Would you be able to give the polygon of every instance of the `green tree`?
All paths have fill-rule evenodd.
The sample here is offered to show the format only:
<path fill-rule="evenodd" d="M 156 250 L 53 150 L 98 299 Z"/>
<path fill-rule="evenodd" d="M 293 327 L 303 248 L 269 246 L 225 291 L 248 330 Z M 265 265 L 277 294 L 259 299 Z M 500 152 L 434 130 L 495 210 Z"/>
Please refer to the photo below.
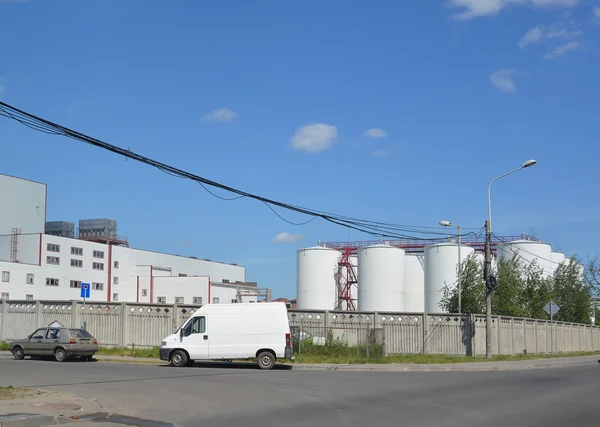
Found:
<path fill-rule="evenodd" d="M 527 305 L 525 302 L 526 278 L 523 267 L 515 255 L 510 259 L 502 259 L 498 262 L 495 273 L 498 285 L 494 293 L 492 300 L 492 313 L 496 315 L 500 315 L 520 317 L 525 317 L 527 314 Z"/>
<path fill-rule="evenodd" d="M 462 290 L 461 307 L 463 313 L 469 313 L 480 314 L 485 312 L 485 285 L 483 277 L 483 265 L 473 257 L 470 257 L 461 264 L 461 286 Z M 440 303 L 441 310 L 451 313 L 458 313 L 458 290 L 456 285 L 450 287 L 446 286 L 444 290 L 444 295 Z"/>
<path fill-rule="evenodd" d="M 568 322 L 590 324 L 592 315 L 592 289 L 586 281 L 581 271 L 579 263 L 573 258 L 568 264 L 562 264 L 556 269 L 552 278 L 553 286 L 553 294 L 555 301 L 559 306 L 560 310 L 557 314 L 556 319 L 562 321 Z"/>
<path fill-rule="evenodd" d="M 525 285 L 522 300 L 525 316 L 529 318 L 540 319 L 544 319 L 548 316 L 544 310 L 544 306 L 552 299 L 553 293 L 553 285 L 551 281 L 543 277 L 543 272 L 542 268 L 535 264 L 531 264 L 525 267 Z"/>

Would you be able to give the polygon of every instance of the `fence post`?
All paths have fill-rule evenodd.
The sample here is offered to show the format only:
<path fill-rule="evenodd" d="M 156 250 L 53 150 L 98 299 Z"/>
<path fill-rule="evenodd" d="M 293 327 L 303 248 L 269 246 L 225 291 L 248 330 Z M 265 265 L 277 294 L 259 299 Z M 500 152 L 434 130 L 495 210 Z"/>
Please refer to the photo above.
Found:
<path fill-rule="evenodd" d="M 121 314 L 120 312 L 121 320 L 121 335 L 120 339 L 121 343 L 121 347 L 128 347 L 128 315 L 127 306 L 126 302 L 121 302 Z"/>
<path fill-rule="evenodd" d="M 83 326 L 80 321 L 80 314 L 81 316 L 80 310 L 81 312 L 78 302 L 72 300 L 71 305 L 71 327 L 74 328 L 78 328 Z"/>
<path fill-rule="evenodd" d="M 171 320 L 171 330 L 173 333 L 182 322 L 179 321 L 179 311 L 177 303 L 172 305 Z"/>
<path fill-rule="evenodd" d="M 422 329 L 423 327 L 422 334 L 423 343 L 422 352 L 423 354 L 427 354 L 427 349 L 428 329 L 428 316 L 426 312 L 423 313 Z"/>
<path fill-rule="evenodd" d="M 515 355 L 516 349 L 515 337 L 514 324 L 514 318 L 511 318 L 510 321 L 510 327 L 511 341 L 511 345 L 510 352 L 511 350 L 511 355 Z"/>
<path fill-rule="evenodd" d="M 42 306 L 40 301 L 36 301 L 35 306 L 35 328 L 38 328 L 42 326 L 41 324 L 42 314 Z"/>
<path fill-rule="evenodd" d="M 2 311 L 0 319 L 0 341 L 5 341 L 7 337 L 6 336 L 6 325 L 8 316 L 7 312 L 8 310 L 8 304 L 6 300 L 2 299 L 0 302 L 2 306 Z"/>

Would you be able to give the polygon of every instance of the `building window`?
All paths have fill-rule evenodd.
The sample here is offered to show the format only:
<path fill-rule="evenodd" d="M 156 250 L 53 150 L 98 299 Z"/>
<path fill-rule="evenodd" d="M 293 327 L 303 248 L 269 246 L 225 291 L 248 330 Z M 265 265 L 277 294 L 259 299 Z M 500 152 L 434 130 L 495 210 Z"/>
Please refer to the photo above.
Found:
<path fill-rule="evenodd" d="M 224 279 L 223 278 L 222 283 L 230 283 L 229 279 Z"/>
<path fill-rule="evenodd" d="M 93 265 L 93 269 L 96 270 L 104 270 L 104 265 L 105 264 L 101 263 L 94 262 Z"/>
<path fill-rule="evenodd" d="M 193 297 L 193 304 L 198 305 L 202 305 L 202 297 Z"/>
<path fill-rule="evenodd" d="M 46 285 L 49 286 L 59 286 L 59 279 L 57 278 L 46 278 Z"/>
<path fill-rule="evenodd" d="M 47 256 L 47 264 L 55 265 L 59 265 L 60 264 L 60 260 L 59 257 L 49 256 Z"/>
<path fill-rule="evenodd" d="M 113 293 L 112 296 L 113 297 L 112 300 L 114 301 L 118 301 L 118 293 Z"/>
<path fill-rule="evenodd" d="M 3 300 L 8 300 L 9 298 L 9 293 L 3 292 L 2 291 L 0 299 Z"/>
<path fill-rule="evenodd" d="M 10 280 L 10 272 L 8 271 L 3 271 L 2 274 L 2 282 L 9 282 Z"/>
<path fill-rule="evenodd" d="M 113 284 L 119 284 L 119 278 L 117 277 L 113 277 Z"/>
<path fill-rule="evenodd" d="M 187 277 L 187 274 L 183 273 L 179 273 L 179 277 Z"/>
<path fill-rule="evenodd" d="M 219 302 L 219 298 L 217 297 L 213 297 L 212 302 L 216 304 L 220 303 Z"/>
<path fill-rule="evenodd" d="M 48 243 L 47 246 L 47 251 L 52 252 L 60 252 L 60 245 L 56 244 Z"/>
<path fill-rule="evenodd" d="M 175 304 L 183 304 L 184 302 L 184 297 L 175 297 L 174 302 L 175 300 Z"/>
<path fill-rule="evenodd" d="M 165 304 L 166 302 L 166 297 L 157 297 L 157 303 L 161 304 Z"/>
<path fill-rule="evenodd" d="M 26 300 L 31 301 L 29 300 L 33 300 L 33 295 L 29 294 L 26 295 Z"/>
<path fill-rule="evenodd" d="M 74 255 L 83 255 L 83 249 L 78 247 L 71 247 L 71 254 Z"/>
<path fill-rule="evenodd" d="M 93 253 L 93 257 L 96 258 L 104 258 L 104 253 L 105 252 L 101 251 L 94 250 Z"/>
<path fill-rule="evenodd" d="M 71 266 L 74 267 L 83 267 L 83 260 L 79 259 L 71 259 Z"/>
<path fill-rule="evenodd" d="M 114 268 L 117 269 L 119 268 L 119 261 L 114 261 Z"/>
<path fill-rule="evenodd" d="M 26 283 L 29 284 L 33 285 L 34 283 L 34 274 L 27 274 L 26 277 Z"/>
<path fill-rule="evenodd" d="M 99 290 L 99 291 L 103 290 L 103 283 L 93 282 L 92 285 L 92 290 Z"/>
<path fill-rule="evenodd" d="M 78 281 L 72 280 L 70 282 L 70 288 L 81 288 L 82 284 L 82 281 Z"/>
<path fill-rule="evenodd" d="M 147 297 L 148 291 L 147 293 L 147 289 L 142 289 L 142 295 L 143 297 Z"/>

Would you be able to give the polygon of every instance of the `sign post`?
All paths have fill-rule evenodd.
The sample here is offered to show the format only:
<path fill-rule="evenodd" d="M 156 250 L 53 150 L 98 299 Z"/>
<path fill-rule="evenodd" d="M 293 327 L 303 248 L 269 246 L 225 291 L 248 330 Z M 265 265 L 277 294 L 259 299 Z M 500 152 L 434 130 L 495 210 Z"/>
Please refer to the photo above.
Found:
<path fill-rule="evenodd" d="M 553 316 L 560 310 L 560 308 L 557 304 L 552 301 L 549 301 L 544 307 L 544 309 L 550 317 L 551 323 L 551 351 L 552 357 L 554 354 L 554 333 L 555 329 L 553 320 Z"/>
<path fill-rule="evenodd" d="M 88 283 L 82 283 L 81 286 L 81 298 L 83 298 L 83 329 L 86 329 L 86 305 L 85 307 L 86 299 L 90 299 L 90 284 Z"/>

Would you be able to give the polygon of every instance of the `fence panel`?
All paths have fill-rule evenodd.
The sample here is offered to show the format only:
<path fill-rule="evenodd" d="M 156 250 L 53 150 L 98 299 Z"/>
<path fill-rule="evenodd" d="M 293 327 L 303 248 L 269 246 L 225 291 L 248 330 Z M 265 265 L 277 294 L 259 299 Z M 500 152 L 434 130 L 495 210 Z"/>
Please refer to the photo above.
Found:
<path fill-rule="evenodd" d="M 71 302 L 45 302 L 40 305 L 39 321 L 37 327 L 47 326 L 56 320 L 65 327 L 79 327 L 83 326 L 74 324 L 73 305 Z"/>
<path fill-rule="evenodd" d="M 5 312 L 3 314 L 6 323 L 2 325 L 3 331 L 3 339 L 7 341 L 26 338 L 30 334 L 34 332 L 38 326 L 36 320 L 36 303 L 31 301 L 21 302 L 12 302 L 3 304 Z"/>
<path fill-rule="evenodd" d="M 467 349 L 471 344 L 471 337 L 466 326 L 465 315 L 427 314 L 427 328 L 425 341 L 424 345 L 425 353 L 434 354 L 467 355 Z"/>
<path fill-rule="evenodd" d="M 82 316 L 85 316 L 86 326 L 87 330 L 98 340 L 100 345 L 107 346 L 123 346 L 122 337 L 122 304 L 104 303 L 102 304 L 86 304 L 85 310 L 81 307 Z"/>
<path fill-rule="evenodd" d="M 423 314 L 385 314 L 377 313 L 376 324 L 382 326 L 385 345 L 385 350 L 386 354 L 413 354 L 422 353 L 424 350 L 423 346 L 424 330 Z"/>
<path fill-rule="evenodd" d="M 127 339 L 124 345 L 129 346 L 135 345 L 137 347 L 152 347 L 160 345 L 161 340 L 173 332 L 172 323 L 174 307 L 155 307 L 144 304 L 129 304 L 124 313 L 127 317 L 127 326 L 128 330 Z"/>

